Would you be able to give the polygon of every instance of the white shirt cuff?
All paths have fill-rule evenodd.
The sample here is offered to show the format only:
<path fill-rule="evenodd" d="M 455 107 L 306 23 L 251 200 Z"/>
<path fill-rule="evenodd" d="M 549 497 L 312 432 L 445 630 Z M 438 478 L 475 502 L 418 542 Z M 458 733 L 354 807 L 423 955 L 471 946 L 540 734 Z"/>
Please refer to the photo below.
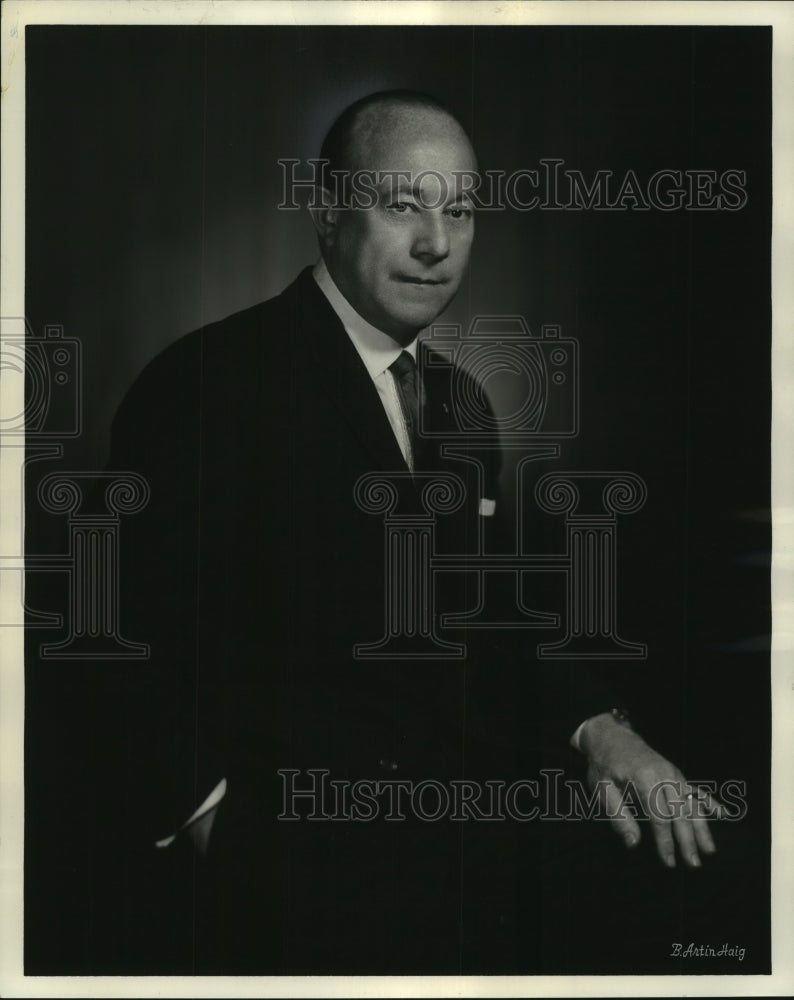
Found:
<path fill-rule="evenodd" d="M 174 841 L 180 832 L 199 819 L 211 810 L 215 808 L 225 796 L 227 788 L 227 779 L 224 777 L 212 791 L 209 795 L 174 834 L 156 841 L 155 846 L 159 848 L 164 848 L 170 846 Z"/>

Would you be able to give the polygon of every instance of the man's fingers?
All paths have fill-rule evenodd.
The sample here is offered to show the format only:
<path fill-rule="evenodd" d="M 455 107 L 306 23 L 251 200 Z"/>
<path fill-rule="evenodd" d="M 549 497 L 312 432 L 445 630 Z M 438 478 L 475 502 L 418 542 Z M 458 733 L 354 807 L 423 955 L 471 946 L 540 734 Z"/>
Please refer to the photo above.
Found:
<path fill-rule="evenodd" d="M 724 806 L 705 789 L 694 786 L 687 786 L 689 793 L 693 795 L 693 813 L 698 818 L 705 819 L 710 818 L 717 819 L 722 818 L 724 811 Z"/>
<path fill-rule="evenodd" d="M 690 805 L 689 812 L 696 842 L 699 849 L 706 854 L 713 854 L 716 850 L 716 846 L 708 824 L 708 818 L 719 818 L 722 813 L 721 804 L 709 794 L 707 790 L 693 786 L 687 786 L 687 799 Z"/>
<path fill-rule="evenodd" d="M 618 787 L 610 781 L 606 785 L 606 798 L 607 814 L 611 817 L 610 822 L 613 829 L 623 841 L 626 847 L 632 848 L 640 842 L 640 829 L 638 824 L 627 808 L 625 803 L 621 804 L 622 796 Z"/>
<path fill-rule="evenodd" d="M 692 867 L 701 867 L 699 848 L 708 854 L 715 852 L 716 848 L 707 824 L 706 816 L 718 814 L 717 804 L 706 790 L 700 790 L 688 784 L 683 784 L 680 795 L 670 787 L 665 790 L 667 800 L 673 816 L 672 823 L 673 834 L 680 853 L 687 864 Z"/>
<path fill-rule="evenodd" d="M 681 856 L 690 867 L 702 867 L 696 842 L 694 829 L 690 817 L 680 816 L 672 820 L 672 827 L 674 838 Z"/>
<path fill-rule="evenodd" d="M 707 820 L 700 818 L 693 818 L 692 825 L 696 842 L 699 849 L 706 854 L 712 854 L 716 852 L 716 846 L 712 835 L 709 829 Z"/>
<path fill-rule="evenodd" d="M 656 796 L 656 801 L 652 803 L 649 812 L 651 827 L 657 851 L 663 863 L 671 868 L 676 866 L 675 853 L 675 844 L 672 829 L 672 823 L 673 811 L 665 795 Z"/>

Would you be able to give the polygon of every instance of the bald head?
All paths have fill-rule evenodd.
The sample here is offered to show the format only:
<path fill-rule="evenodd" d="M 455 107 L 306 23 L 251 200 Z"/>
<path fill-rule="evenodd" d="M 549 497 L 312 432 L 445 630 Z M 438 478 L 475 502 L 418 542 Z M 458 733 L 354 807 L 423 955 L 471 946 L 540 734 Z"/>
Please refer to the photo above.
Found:
<path fill-rule="evenodd" d="M 327 161 L 322 174 L 325 188 L 334 190 L 334 177 L 349 176 L 359 171 L 378 169 L 384 171 L 404 169 L 405 164 L 400 162 L 400 154 L 407 146 L 446 147 L 457 143 L 458 150 L 465 149 L 469 155 L 471 169 L 476 171 L 476 158 L 467 135 L 457 119 L 436 99 L 420 92 L 405 90 L 390 90 L 368 95 L 346 108 L 333 124 L 322 145 L 319 158 Z"/>

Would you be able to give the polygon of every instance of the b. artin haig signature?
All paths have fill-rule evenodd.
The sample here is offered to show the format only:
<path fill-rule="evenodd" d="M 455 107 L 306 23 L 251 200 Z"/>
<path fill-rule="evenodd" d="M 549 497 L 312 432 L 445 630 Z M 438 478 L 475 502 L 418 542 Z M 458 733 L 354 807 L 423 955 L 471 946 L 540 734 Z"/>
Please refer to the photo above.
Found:
<path fill-rule="evenodd" d="M 686 947 L 681 943 L 672 943 L 672 950 L 669 957 L 688 958 L 707 958 L 720 957 L 735 958 L 742 962 L 745 956 L 746 949 L 737 945 L 722 944 L 719 948 L 711 945 L 697 944 L 690 942 Z"/>

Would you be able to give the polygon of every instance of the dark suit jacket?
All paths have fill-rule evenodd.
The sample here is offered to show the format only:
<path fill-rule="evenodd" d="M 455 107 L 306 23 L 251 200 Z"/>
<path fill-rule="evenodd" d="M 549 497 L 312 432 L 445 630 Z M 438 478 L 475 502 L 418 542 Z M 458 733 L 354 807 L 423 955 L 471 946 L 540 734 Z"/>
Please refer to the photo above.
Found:
<path fill-rule="evenodd" d="M 371 661 L 352 658 L 353 644 L 380 639 L 384 624 L 384 524 L 353 501 L 354 484 L 366 472 L 407 470 L 371 380 L 335 314 L 307 270 L 280 296 L 181 338 L 147 366 L 128 394 L 114 420 L 111 468 L 140 471 L 152 486 L 149 506 L 124 526 L 120 601 L 124 636 L 152 644 L 151 661 L 115 671 L 100 695 L 119 719 L 119 746 L 106 754 L 96 782 L 105 835 L 125 831 L 107 865 L 149 864 L 177 866 L 181 845 L 157 853 L 153 841 L 175 831 L 223 776 L 229 785 L 205 862 L 183 861 L 190 912 L 181 916 L 194 937 L 178 946 L 159 928 L 165 971 L 457 971 L 461 948 L 461 835 L 455 823 L 278 823 L 284 783 L 278 769 L 316 769 L 342 780 L 389 778 L 450 780 L 470 776 L 504 779 L 527 775 L 537 763 L 543 726 L 564 744 L 582 719 L 611 706 L 604 689 L 557 663 L 545 678 L 510 634 L 462 636 L 470 649 L 464 661 Z M 481 478 L 468 463 L 441 460 L 437 452 L 424 457 L 426 466 L 456 473 L 465 481 L 467 501 L 457 513 L 438 518 L 438 547 L 448 552 L 466 552 L 477 530 L 479 498 L 498 496 L 498 461 L 484 466 Z M 168 908 L 133 902 L 146 877 L 112 882 L 128 916 L 116 935 L 135 943 L 148 913 L 162 920 Z M 425 390 L 435 427 L 453 421 L 450 379 L 428 373 Z M 470 576 L 447 579 L 449 606 L 467 607 Z M 402 482 L 400 511 L 421 510 L 412 481 Z M 134 965 L 135 944 L 118 961 Z"/>

